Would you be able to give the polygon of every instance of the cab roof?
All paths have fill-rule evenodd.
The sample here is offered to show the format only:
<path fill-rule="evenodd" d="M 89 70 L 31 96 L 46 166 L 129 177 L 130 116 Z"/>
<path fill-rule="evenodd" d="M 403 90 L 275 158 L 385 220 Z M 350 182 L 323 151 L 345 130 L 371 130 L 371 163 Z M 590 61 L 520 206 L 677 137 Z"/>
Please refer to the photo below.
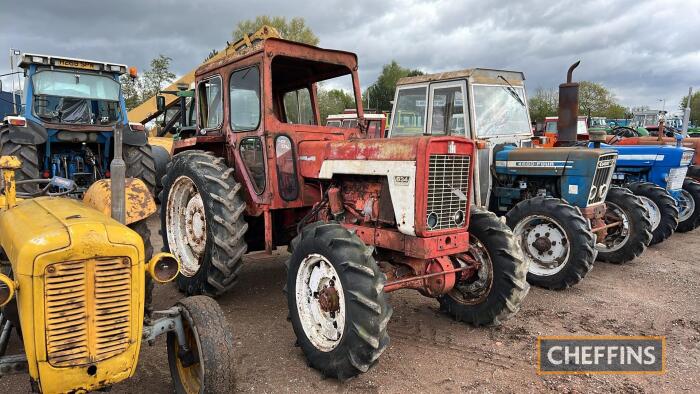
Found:
<path fill-rule="evenodd" d="M 503 76 L 511 84 L 515 86 L 523 86 L 525 78 L 523 73 L 518 71 L 513 71 L 482 68 L 470 68 L 461 70 L 407 77 L 401 78 L 397 83 L 398 86 L 451 80 L 466 79 L 470 78 L 477 83 L 506 84 L 499 76 Z"/>
<path fill-rule="evenodd" d="M 102 71 L 119 75 L 127 73 L 127 66 L 123 64 L 103 62 L 76 58 L 28 53 L 24 53 L 18 66 L 26 70 L 32 64 L 48 66 L 69 69 L 78 69 L 94 71 Z"/>

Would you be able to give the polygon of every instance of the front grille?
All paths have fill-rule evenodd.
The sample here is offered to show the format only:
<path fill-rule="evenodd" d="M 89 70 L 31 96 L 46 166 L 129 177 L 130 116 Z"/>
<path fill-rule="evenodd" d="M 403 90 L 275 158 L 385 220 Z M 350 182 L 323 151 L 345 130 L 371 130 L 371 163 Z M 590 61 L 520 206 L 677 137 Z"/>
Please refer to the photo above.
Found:
<path fill-rule="evenodd" d="M 458 155 L 430 155 L 426 220 L 429 230 L 438 230 L 463 227 L 467 219 L 468 209 L 470 156 Z"/>
<path fill-rule="evenodd" d="M 126 258 L 111 258 L 55 263 L 47 266 L 45 280 L 45 304 L 46 344 L 49 363 L 56 367 L 75 366 L 99 361 L 126 351 L 130 341 L 131 313 L 131 267 L 130 260 Z"/>
<path fill-rule="evenodd" d="M 609 187 L 610 183 L 615 167 L 617 155 L 615 154 L 605 154 L 600 156 L 596 166 L 596 169 L 589 195 L 588 201 L 588 205 L 599 203 L 605 200 Z"/>

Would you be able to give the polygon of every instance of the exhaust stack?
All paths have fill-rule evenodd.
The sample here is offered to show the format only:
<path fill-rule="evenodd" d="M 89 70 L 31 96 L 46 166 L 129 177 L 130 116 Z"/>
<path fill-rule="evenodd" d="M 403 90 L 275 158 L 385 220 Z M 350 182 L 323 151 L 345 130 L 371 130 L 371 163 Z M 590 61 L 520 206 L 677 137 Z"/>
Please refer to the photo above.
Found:
<path fill-rule="evenodd" d="M 574 69 L 581 63 L 578 61 L 569 67 L 567 74 L 567 82 L 559 85 L 559 103 L 557 128 L 558 132 L 558 141 L 557 145 L 562 146 L 569 146 L 575 144 L 577 140 L 577 128 L 579 104 L 579 84 L 576 82 L 572 82 L 573 74 Z"/>

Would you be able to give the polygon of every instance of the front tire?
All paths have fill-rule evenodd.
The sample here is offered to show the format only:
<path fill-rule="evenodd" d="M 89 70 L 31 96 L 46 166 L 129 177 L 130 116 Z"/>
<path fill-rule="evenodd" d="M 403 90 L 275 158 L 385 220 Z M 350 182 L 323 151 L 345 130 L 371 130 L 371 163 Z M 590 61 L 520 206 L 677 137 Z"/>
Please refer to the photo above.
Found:
<path fill-rule="evenodd" d="M 681 232 L 686 232 L 696 229 L 700 224 L 700 183 L 690 178 L 686 178 L 683 183 L 683 187 L 681 191 L 681 199 L 680 204 L 681 208 L 679 212 L 679 223 L 676 231 Z"/>
<path fill-rule="evenodd" d="M 529 268 L 527 279 L 531 284 L 549 289 L 558 290 L 567 288 L 581 281 L 592 268 L 596 256 L 595 245 L 595 237 L 591 231 L 590 225 L 577 208 L 560 199 L 547 197 L 536 197 L 520 202 L 506 214 L 507 225 L 512 228 Z"/>
<path fill-rule="evenodd" d="M 0 130 L 0 156 L 16 156 L 21 162 L 21 168 L 15 171 L 15 180 L 18 181 L 41 178 L 39 157 L 36 145 L 26 144 L 19 144 L 10 140 L 9 135 L 9 129 L 4 128 Z M 19 184 L 15 187 L 17 192 L 26 193 L 37 193 L 39 190 L 39 185 L 36 183 L 30 183 L 28 184 Z"/>
<path fill-rule="evenodd" d="M 633 194 L 629 189 L 618 187 L 611 187 L 606 198 L 606 204 L 605 223 L 621 222 L 619 226 L 607 228 L 607 235 L 603 242 L 596 245 L 598 252 L 598 260 L 610 263 L 619 264 L 629 262 L 643 253 L 651 241 L 652 236 L 651 231 L 652 225 L 641 199 Z"/>
<path fill-rule="evenodd" d="M 652 239 L 649 245 L 654 245 L 659 243 L 671 236 L 678 226 L 679 211 L 676 205 L 675 199 L 664 189 L 652 183 L 646 182 L 639 182 L 628 185 L 628 187 L 633 193 L 641 198 L 649 215 L 652 225 Z"/>
<path fill-rule="evenodd" d="M 455 320 L 469 323 L 477 326 L 488 325 L 498 325 L 509 318 L 518 311 L 521 302 L 529 291 L 529 285 L 526 280 L 527 272 L 527 265 L 523 259 L 521 251 L 510 228 L 493 213 L 472 205 L 470 212 L 469 232 L 470 238 L 470 249 L 467 254 L 482 265 L 477 274 L 457 282 L 452 290 L 446 294 L 438 297 L 442 310 L 452 316 Z"/>
<path fill-rule="evenodd" d="M 167 334 L 167 346 L 168 362 L 174 388 L 177 394 L 207 393 L 224 394 L 234 392 L 234 378 L 232 373 L 234 366 L 234 341 L 232 331 L 220 306 L 211 298 L 204 296 L 195 296 L 182 299 L 178 302 L 188 347 L 192 352 L 183 354 L 177 340 L 177 335 L 172 331 Z"/>
<path fill-rule="evenodd" d="M 146 144 L 142 146 L 137 146 L 123 145 L 123 156 L 126 166 L 125 176 L 128 177 L 141 179 L 146 185 L 151 194 L 155 197 L 156 187 L 156 168 L 151 145 Z"/>
<path fill-rule="evenodd" d="M 368 370 L 376 361 L 389 344 L 387 325 L 392 312 L 383 289 L 385 278 L 372 255 L 372 248 L 368 247 L 355 235 L 337 223 L 318 222 L 305 227 L 293 242 L 293 252 L 288 261 L 287 298 L 290 318 L 297 340 L 310 365 L 325 375 L 339 379 L 346 379 Z"/>
<path fill-rule="evenodd" d="M 247 246 L 244 239 L 248 226 L 243 217 L 246 206 L 240 194 L 241 185 L 234 180 L 233 169 L 228 167 L 223 159 L 207 151 L 185 151 L 174 156 L 163 179 L 163 190 L 161 194 L 161 222 L 164 246 L 181 261 L 181 271 L 177 278 L 177 283 L 180 290 L 188 295 L 200 294 L 217 296 L 227 291 L 235 285 Z"/>

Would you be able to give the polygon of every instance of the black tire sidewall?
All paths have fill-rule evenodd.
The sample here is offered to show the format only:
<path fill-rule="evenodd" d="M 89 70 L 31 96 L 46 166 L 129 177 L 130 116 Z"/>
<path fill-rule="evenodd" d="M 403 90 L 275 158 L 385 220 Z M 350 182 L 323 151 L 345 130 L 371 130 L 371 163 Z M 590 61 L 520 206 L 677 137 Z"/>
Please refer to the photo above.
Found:
<path fill-rule="evenodd" d="M 683 190 L 689 193 L 695 204 L 694 210 L 690 216 L 685 220 L 679 223 L 676 231 L 681 232 L 686 232 L 696 229 L 700 224 L 700 183 L 691 179 L 686 179 L 683 184 Z"/>
<path fill-rule="evenodd" d="M 618 264 L 628 262 L 642 254 L 651 241 L 651 223 L 646 215 L 644 207 L 638 197 L 626 188 L 615 187 L 611 187 L 606 198 L 606 202 L 611 202 L 621 209 L 626 216 L 629 223 L 629 236 L 624 245 L 617 250 L 608 252 L 601 250 L 598 251 L 598 260 Z"/>

